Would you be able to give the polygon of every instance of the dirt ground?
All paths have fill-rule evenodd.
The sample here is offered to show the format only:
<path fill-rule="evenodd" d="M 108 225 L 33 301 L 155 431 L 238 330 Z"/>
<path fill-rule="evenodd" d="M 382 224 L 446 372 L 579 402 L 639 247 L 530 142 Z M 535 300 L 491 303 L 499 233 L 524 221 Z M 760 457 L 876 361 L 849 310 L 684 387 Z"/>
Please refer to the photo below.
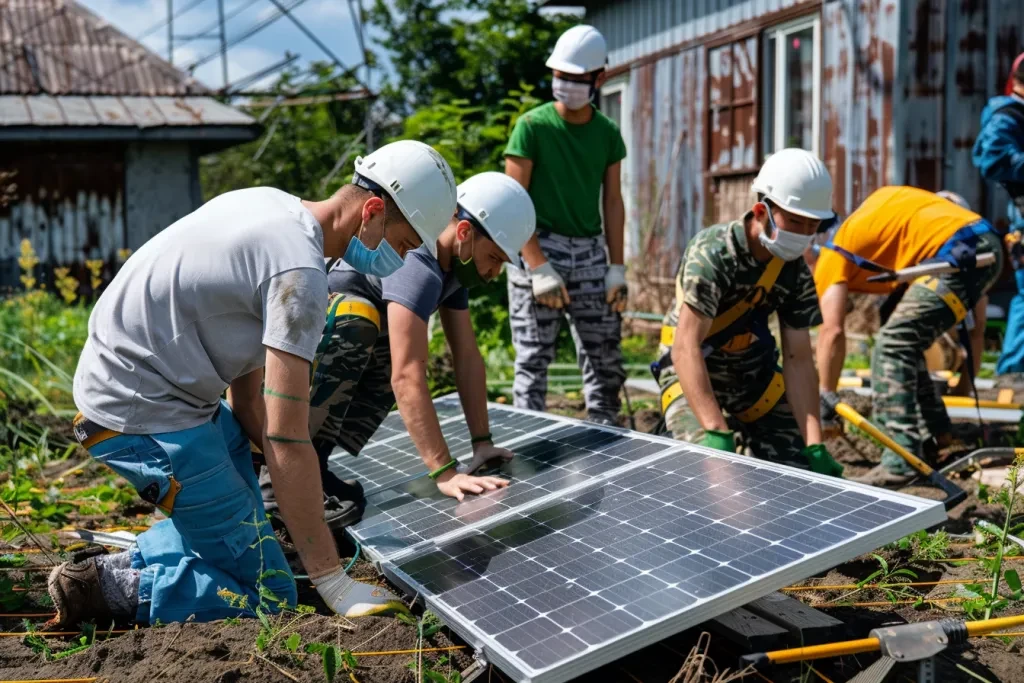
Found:
<path fill-rule="evenodd" d="M 341 664 L 336 679 L 366 683 L 417 682 L 416 669 L 424 669 L 423 681 L 456 681 L 454 674 L 473 665 L 472 649 L 443 627 L 420 642 L 415 626 L 393 619 L 369 618 L 352 621 L 330 616 L 307 582 L 300 581 L 300 602 L 317 608 L 318 614 L 286 615 L 271 625 L 281 631 L 262 651 L 256 644 L 264 625 L 253 619 L 205 624 L 175 624 L 134 630 L 128 623 L 114 626 L 129 631 L 104 638 L 109 625 L 100 625 L 95 644 L 80 652 L 52 662 L 17 635 L 0 637 L 0 681 L 85 677 L 114 682 L 186 681 L 251 682 L 326 680 L 320 655 L 304 652 L 308 643 L 320 643 L 354 653 L 354 667 Z M 870 629 L 881 625 L 965 616 L 957 601 L 927 602 L 951 597 L 955 584 L 895 589 L 827 589 L 815 587 L 852 585 L 870 576 L 880 565 L 867 555 L 799 584 L 815 589 L 789 593 L 845 622 L 847 638 L 864 638 Z M 1024 682 L 1019 640 L 972 638 L 966 648 L 946 653 L 938 659 L 940 681 Z M 679 670 L 700 633 L 699 629 L 676 635 L 578 679 L 584 682 L 669 682 Z M 0 589 L 0 628 L 6 635 L 42 625 L 51 609 L 45 594 L 46 558 L 35 552 L 27 556 L 41 571 L 0 568 L 0 579 L 14 580 L 16 593 Z M 891 566 L 910 569 L 919 582 L 983 580 L 985 572 L 975 559 L 984 553 L 957 539 L 946 554 L 963 562 L 924 561 L 906 550 L 884 549 L 878 552 Z M 875 660 L 876 654 L 817 661 L 813 670 L 794 666 L 745 677 L 752 681 L 847 681 Z M 1002 523 L 1002 510 L 978 500 L 976 481 L 968 477 L 955 479 L 970 495 L 951 512 L 943 528 L 952 533 L 969 533 L 978 518 Z M 878 446 L 854 433 L 830 441 L 830 451 L 845 465 L 847 477 L 862 473 L 879 460 Z M 74 526 L 97 529 L 120 525 L 145 526 L 152 522 L 153 509 L 141 504 L 115 516 L 84 516 L 73 519 Z M 719 670 L 734 669 L 741 651 L 722 638 L 714 637 L 709 653 Z M 957 424 L 958 444 L 941 454 L 945 462 L 971 450 L 979 434 L 976 424 Z M 553 396 L 548 411 L 579 416 L 583 411 L 582 400 Z M 635 415 L 638 430 L 651 431 L 658 421 L 658 412 L 646 408 Z M 351 572 L 358 578 L 384 583 L 370 563 L 359 560 Z M 77 646 L 77 636 L 46 639 L 53 654 Z M 986 445 L 1007 444 L 1016 424 L 987 434 Z M 845 397 L 862 413 L 870 417 L 870 402 L 851 394 Z M 904 492 L 939 499 L 940 491 L 915 485 Z M 70 480 L 77 486 L 87 486 L 94 475 L 88 467 Z M 507 681 L 498 669 L 491 666 L 478 681 Z M 285 642 L 295 632 L 301 640 L 294 653 L 286 651 Z M 8 608 L 8 600 L 21 594 L 29 597 L 27 603 Z M 1016 604 L 998 613 L 1001 617 L 1024 612 Z M 915 680 L 914 668 L 907 665 L 900 680 Z M 422 665 L 411 651 L 423 648 Z M 343 542 L 341 552 L 350 556 L 353 548 Z M 1024 391 L 1017 390 L 1014 401 L 1024 401 Z"/>

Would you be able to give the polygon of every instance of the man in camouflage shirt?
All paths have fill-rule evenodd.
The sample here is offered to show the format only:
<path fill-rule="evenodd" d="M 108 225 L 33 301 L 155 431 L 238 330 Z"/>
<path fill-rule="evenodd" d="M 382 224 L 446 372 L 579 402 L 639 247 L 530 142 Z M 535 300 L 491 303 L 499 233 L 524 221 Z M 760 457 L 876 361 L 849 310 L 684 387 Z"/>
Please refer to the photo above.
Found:
<path fill-rule="evenodd" d="M 813 279 L 802 257 L 822 219 L 832 218 L 830 177 L 822 162 L 807 151 L 786 148 L 768 159 L 752 187 L 759 200 L 743 219 L 705 229 L 688 245 L 677 279 L 676 302 L 664 321 L 659 380 L 667 428 L 676 438 L 731 452 L 736 450 L 733 432 L 722 411 L 733 416 L 755 457 L 836 476 L 843 468 L 832 460 L 821 441 L 817 385 L 808 329 L 821 321 Z M 773 311 L 779 317 L 784 358 L 783 368 L 778 368 L 779 353 L 766 321 Z"/>

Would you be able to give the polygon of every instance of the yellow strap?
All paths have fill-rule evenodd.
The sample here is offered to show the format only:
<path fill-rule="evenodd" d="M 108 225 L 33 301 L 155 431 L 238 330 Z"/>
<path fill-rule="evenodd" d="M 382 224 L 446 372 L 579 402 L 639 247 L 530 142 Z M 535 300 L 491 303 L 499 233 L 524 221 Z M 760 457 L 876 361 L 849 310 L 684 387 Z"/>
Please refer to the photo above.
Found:
<path fill-rule="evenodd" d="M 380 317 L 379 312 L 376 307 L 363 302 L 355 301 L 344 301 L 337 305 L 336 316 L 351 315 L 357 316 L 372 321 L 379 331 L 380 327 Z"/>
<path fill-rule="evenodd" d="M 785 390 L 785 385 L 783 376 L 781 372 L 776 372 L 764 393 L 751 407 L 734 415 L 736 419 L 743 423 L 750 423 L 755 421 L 767 414 L 778 402 L 784 394 Z"/>
<path fill-rule="evenodd" d="M 661 331 L 660 342 L 662 345 L 671 347 L 674 343 L 675 332 L 676 328 L 671 326 L 662 326 Z"/>
<path fill-rule="evenodd" d="M 967 308 L 961 300 L 949 287 L 944 285 L 938 277 L 932 276 L 923 276 L 916 279 L 913 284 L 920 285 L 934 292 L 944 301 L 954 314 L 957 324 L 966 318 L 967 312 Z"/>
<path fill-rule="evenodd" d="M 661 403 L 662 413 L 665 414 L 669 406 L 677 399 L 683 395 L 680 383 L 677 381 L 663 389 L 661 395 Z"/>
<path fill-rule="evenodd" d="M 736 321 L 750 310 L 763 303 L 769 293 L 773 287 L 785 263 L 781 258 L 773 257 L 749 294 L 742 300 L 726 311 L 717 316 L 713 321 L 707 336 L 712 336 L 720 332 Z"/>

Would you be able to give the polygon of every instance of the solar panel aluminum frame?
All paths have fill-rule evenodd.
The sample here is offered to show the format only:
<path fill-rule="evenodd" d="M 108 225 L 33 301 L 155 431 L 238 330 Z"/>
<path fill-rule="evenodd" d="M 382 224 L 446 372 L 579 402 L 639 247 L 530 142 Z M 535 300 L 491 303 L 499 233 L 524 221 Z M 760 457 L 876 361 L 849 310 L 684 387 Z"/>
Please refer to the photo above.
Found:
<path fill-rule="evenodd" d="M 432 539 L 425 540 L 393 553 L 381 554 L 360 535 L 358 526 L 345 529 L 351 538 L 360 544 L 362 554 L 381 571 L 385 561 L 403 561 L 425 549 L 453 541 L 463 535 L 482 528 L 496 524 L 516 514 L 538 509 L 575 491 L 611 476 L 621 474 L 687 448 L 688 444 L 661 436 L 633 431 L 625 428 L 581 421 L 577 419 L 499 404 L 488 403 L 488 408 L 499 408 L 505 411 L 533 416 L 542 415 L 556 422 L 552 426 L 502 442 L 505 447 L 513 446 L 525 440 L 551 432 L 569 425 L 584 425 L 594 430 L 629 436 L 636 440 L 667 444 L 670 448 L 627 463 L 596 477 L 591 481 L 554 492 L 523 505 L 470 524 Z M 408 483 L 412 479 L 372 491 L 376 493 Z"/>
<path fill-rule="evenodd" d="M 874 528 L 840 545 L 817 552 L 804 561 L 790 564 L 751 579 L 723 595 L 700 599 L 695 603 L 650 623 L 646 622 L 610 641 L 594 646 L 543 669 L 535 670 L 516 657 L 489 635 L 459 617 L 458 611 L 425 590 L 390 559 L 380 563 L 380 571 L 409 594 L 421 596 L 428 607 L 486 659 L 517 680 L 527 683 L 562 683 L 684 630 L 691 628 L 779 589 L 836 566 L 909 534 L 945 521 L 946 513 L 941 502 L 906 495 L 844 480 L 846 490 L 861 491 L 874 497 L 914 507 L 915 513 Z M 621 469 L 607 473 L 596 480 L 559 493 L 560 498 L 606 483 L 625 471 Z M 693 451 L 746 464 L 750 464 L 750 458 L 692 445 Z M 834 478 L 800 470 L 798 475 L 831 486 L 837 485 Z M 674 454 L 675 451 L 650 455 L 634 464 L 634 468 L 642 467 Z M 759 460 L 757 466 L 795 474 L 792 469 Z M 433 551 L 440 544 L 418 547 L 417 555 Z M 476 531 L 501 521 L 496 518 L 471 530 Z M 535 510 L 551 502 L 550 498 L 541 504 L 527 506 Z M 413 558 L 409 553 L 399 558 L 403 562 Z M 458 539 L 448 537 L 442 544 Z M 527 511 L 525 507 L 514 511 L 521 513 Z"/>

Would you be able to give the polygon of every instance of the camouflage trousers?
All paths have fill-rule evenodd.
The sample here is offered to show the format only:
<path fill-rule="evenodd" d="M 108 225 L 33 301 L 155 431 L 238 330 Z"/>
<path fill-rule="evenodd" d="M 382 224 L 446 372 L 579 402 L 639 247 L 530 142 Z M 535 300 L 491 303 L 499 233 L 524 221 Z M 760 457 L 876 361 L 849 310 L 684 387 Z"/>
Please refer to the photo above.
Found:
<path fill-rule="evenodd" d="M 366 316 L 353 312 L 342 312 L 347 303 L 366 311 L 376 310 L 372 303 L 359 297 L 337 293 L 331 295 L 324 332 L 312 365 L 309 417 L 311 439 L 319 461 L 325 495 L 337 495 L 344 500 L 350 490 L 339 478 L 328 470 L 328 457 L 338 445 L 356 456 L 375 432 L 395 403 L 390 381 L 391 365 L 389 339 L 387 335 L 381 335 L 378 324 Z M 268 470 L 265 466 L 261 469 L 260 484 L 266 509 L 273 510 L 277 508 Z"/>
<path fill-rule="evenodd" d="M 730 418 L 730 426 L 736 429 L 743 435 L 746 446 L 754 457 L 806 470 L 810 465 L 800 451 L 806 445 L 785 393 L 768 412 L 754 421 L 744 423 Z M 717 381 L 712 377 L 715 396 L 723 410 L 734 415 L 754 405 L 763 394 L 767 385 L 765 381 L 745 382 L 733 377 L 732 381 Z M 664 412 L 666 428 L 672 438 L 692 443 L 699 443 L 705 435 L 705 431 L 692 411 L 685 396 L 681 395 L 670 404 Z M 661 374 L 659 382 L 663 392 L 678 381 L 677 374 L 670 368 Z"/>
<path fill-rule="evenodd" d="M 607 265 L 604 237 L 567 237 L 539 231 L 538 240 L 545 256 L 565 282 L 570 298 L 569 307 L 560 310 L 541 305 L 533 299 L 529 270 L 509 266 L 507 270 L 511 328 L 515 353 L 514 406 L 541 411 L 545 410 L 548 365 L 555 359 L 556 341 L 563 319 L 568 321 L 583 378 L 583 390 L 589 417 L 615 420 L 620 410 L 620 392 L 625 379 L 621 350 L 621 315 L 612 311 L 607 303 L 604 281 Z"/>
<path fill-rule="evenodd" d="M 989 232 L 978 236 L 977 253 L 993 252 L 997 255 L 996 262 L 988 267 L 945 274 L 928 280 L 922 279 L 914 282 L 877 335 L 872 357 L 873 420 L 899 444 L 916 455 L 920 455 L 922 443 L 931 437 L 951 431 L 950 419 L 926 368 L 924 353 L 940 335 L 961 322 L 994 283 L 1003 265 L 1001 242 L 995 233 Z M 887 448 L 881 462 L 893 472 L 906 473 L 912 471 L 902 458 Z M 959 306 L 951 306 L 946 299 L 959 302 Z"/>

